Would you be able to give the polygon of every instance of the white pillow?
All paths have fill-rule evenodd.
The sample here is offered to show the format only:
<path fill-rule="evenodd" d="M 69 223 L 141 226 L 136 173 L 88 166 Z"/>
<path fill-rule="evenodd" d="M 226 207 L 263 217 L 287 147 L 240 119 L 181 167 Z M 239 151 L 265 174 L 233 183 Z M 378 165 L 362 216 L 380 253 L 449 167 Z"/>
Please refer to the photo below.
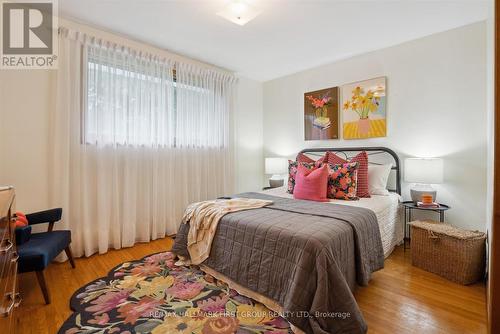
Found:
<path fill-rule="evenodd" d="M 387 189 L 387 185 L 392 166 L 390 163 L 386 165 L 368 165 L 368 179 L 369 193 L 372 195 L 379 195 L 388 196 L 389 192 Z"/>

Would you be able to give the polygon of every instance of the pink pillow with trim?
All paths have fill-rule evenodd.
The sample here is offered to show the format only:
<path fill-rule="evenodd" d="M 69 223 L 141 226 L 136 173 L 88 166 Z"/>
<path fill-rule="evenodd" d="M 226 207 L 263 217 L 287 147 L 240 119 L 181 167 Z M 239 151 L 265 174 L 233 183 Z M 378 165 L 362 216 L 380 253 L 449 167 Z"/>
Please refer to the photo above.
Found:
<path fill-rule="evenodd" d="M 326 152 L 325 155 L 317 160 L 314 160 L 311 158 L 302 153 L 299 153 L 296 160 L 297 162 L 302 163 L 314 164 L 314 166 L 319 167 L 321 167 L 322 164 L 327 161 L 328 156 L 328 152 Z"/>
<path fill-rule="evenodd" d="M 322 167 L 313 169 L 311 170 L 299 164 L 295 180 L 295 185 L 293 193 L 294 199 L 299 199 L 324 202 L 328 201 L 327 195 L 328 175 L 329 177 L 328 166 L 326 163 Z"/>

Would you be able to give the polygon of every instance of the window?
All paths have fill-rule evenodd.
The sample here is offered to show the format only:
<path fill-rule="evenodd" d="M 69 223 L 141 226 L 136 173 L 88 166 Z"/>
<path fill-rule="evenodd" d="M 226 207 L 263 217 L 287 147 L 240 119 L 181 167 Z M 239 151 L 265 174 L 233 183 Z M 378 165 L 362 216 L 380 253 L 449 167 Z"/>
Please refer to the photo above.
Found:
<path fill-rule="evenodd" d="M 86 66 L 86 82 L 84 94 L 85 104 L 83 119 L 84 142 L 88 144 L 103 145 L 167 147 L 223 147 L 227 145 L 228 103 L 224 102 L 220 84 L 206 75 L 191 73 L 182 76 L 181 82 L 175 79 L 175 71 L 172 63 L 153 60 L 99 47 L 88 47 Z"/>

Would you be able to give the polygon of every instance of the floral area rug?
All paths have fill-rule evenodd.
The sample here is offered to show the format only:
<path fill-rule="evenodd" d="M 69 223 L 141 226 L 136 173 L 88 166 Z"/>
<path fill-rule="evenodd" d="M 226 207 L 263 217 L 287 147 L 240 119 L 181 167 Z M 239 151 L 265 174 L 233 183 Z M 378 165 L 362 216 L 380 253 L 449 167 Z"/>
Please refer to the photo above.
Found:
<path fill-rule="evenodd" d="M 243 334 L 278 334 L 293 333 L 288 322 L 277 314 L 256 301 L 243 296 L 231 289 L 224 283 L 206 274 L 196 267 L 175 266 L 174 254 L 168 252 L 152 254 L 140 260 L 124 263 L 111 270 L 107 277 L 98 279 L 77 290 L 71 299 L 70 306 L 75 312 L 65 322 L 59 330 L 60 334 L 84 333 L 88 334 L 107 333 L 125 334 L 138 333 L 167 334 L 228 334 L 232 333 Z"/>

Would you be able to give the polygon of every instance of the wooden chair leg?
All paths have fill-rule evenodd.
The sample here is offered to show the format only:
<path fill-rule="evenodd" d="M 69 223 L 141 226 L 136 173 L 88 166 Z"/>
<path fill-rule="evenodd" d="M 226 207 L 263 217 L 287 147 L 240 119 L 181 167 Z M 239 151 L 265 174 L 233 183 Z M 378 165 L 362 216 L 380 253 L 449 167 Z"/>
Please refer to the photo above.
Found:
<path fill-rule="evenodd" d="M 72 267 L 73 268 L 75 268 L 75 265 L 71 250 L 69 246 L 68 245 L 65 249 L 65 252 L 69 260 Z"/>
<path fill-rule="evenodd" d="M 43 271 L 36 271 L 37 278 L 44 297 L 45 301 L 46 304 L 50 304 L 50 299 L 49 294 L 44 276 L 44 275 Z"/>

